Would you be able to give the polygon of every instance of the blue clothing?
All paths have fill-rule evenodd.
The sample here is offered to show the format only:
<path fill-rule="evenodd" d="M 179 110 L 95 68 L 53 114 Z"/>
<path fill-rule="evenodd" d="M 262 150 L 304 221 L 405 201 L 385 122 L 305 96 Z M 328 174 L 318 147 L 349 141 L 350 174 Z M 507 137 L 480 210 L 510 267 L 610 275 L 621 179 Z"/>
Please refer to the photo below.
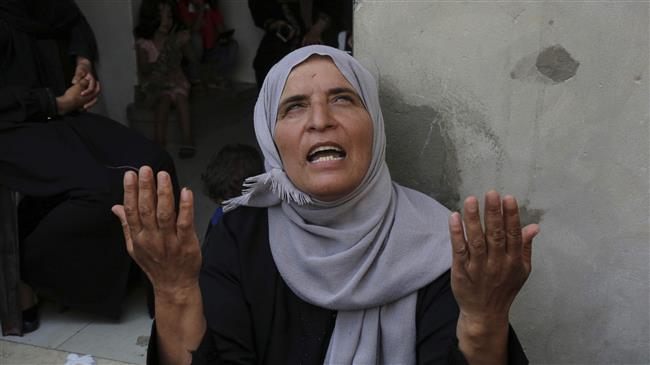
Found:
<path fill-rule="evenodd" d="M 204 238 L 204 242 L 207 241 L 207 238 L 212 228 L 218 224 L 220 220 L 223 215 L 223 211 L 222 206 L 218 206 L 214 213 L 213 214 L 208 225 Z"/>

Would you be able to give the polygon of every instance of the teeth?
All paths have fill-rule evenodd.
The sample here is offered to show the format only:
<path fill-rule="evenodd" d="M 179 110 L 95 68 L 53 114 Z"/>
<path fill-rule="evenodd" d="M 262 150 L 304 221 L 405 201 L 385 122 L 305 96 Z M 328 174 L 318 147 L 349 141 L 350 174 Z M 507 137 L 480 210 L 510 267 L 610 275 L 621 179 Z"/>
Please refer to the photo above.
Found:
<path fill-rule="evenodd" d="M 333 150 L 338 152 L 342 152 L 342 150 L 334 146 L 320 146 L 311 152 L 310 155 L 312 155 L 315 153 L 322 151 Z"/>
<path fill-rule="evenodd" d="M 322 156 L 324 157 L 320 157 L 312 161 L 312 163 L 315 163 L 328 161 L 341 160 L 342 158 L 343 157 L 326 156 Z"/>

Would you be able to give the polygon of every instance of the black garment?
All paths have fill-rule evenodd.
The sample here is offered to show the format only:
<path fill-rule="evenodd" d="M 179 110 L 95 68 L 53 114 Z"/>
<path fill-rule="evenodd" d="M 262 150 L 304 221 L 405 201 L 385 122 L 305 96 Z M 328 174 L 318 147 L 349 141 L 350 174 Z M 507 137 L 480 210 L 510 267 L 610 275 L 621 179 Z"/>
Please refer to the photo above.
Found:
<path fill-rule="evenodd" d="M 255 70 L 257 85 L 261 86 L 270 68 L 286 55 L 297 48 L 304 35 L 308 30 L 301 16 L 300 0 L 247 0 L 255 25 L 266 32 L 258 48 L 253 64 Z M 322 36 L 324 44 L 335 47 L 337 46 L 337 33 L 344 28 L 347 22 L 343 20 L 345 4 L 351 6 L 348 0 L 312 0 L 312 21 L 316 22 L 320 13 L 328 16 L 330 20 L 330 26 Z M 268 30 L 269 24 L 276 20 L 283 20 L 290 24 L 297 32 L 293 39 L 285 42 L 278 37 L 275 31 Z"/>
<path fill-rule="evenodd" d="M 336 312 L 307 303 L 295 295 L 280 276 L 271 255 L 268 236 L 267 209 L 241 207 L 222 217 L 221 221 L 212 231 L 203 248 L 203 265 L 200 276 L 200 282 L 207 325 L 207 331 L 199 348 L 193 355 L 193 364 L 322 364 L 324 360 L 336 319 Z M 417 335 L 416 340 L 417 364 L 467 364 L 457 347 L 455 332 L 458 313 L 458 307 L 450 287 L 449 271 L 419 291 L 416 310 Z M 509 355 L 509 365 L 528 364 L 527 360 L 514 332 L 510 330 L 508 347 Z M 154 325 L 148 351 L 147 364 L 157 364 L 157 343 Z"/>
<path fill-rule="evenodd" d="M 74 113 L 58 118 L 55 97 L 63 94 L 72 76 L 63 73 L 63 63 L 79 54 L 94 61 L 96 47 L 93 36 L 87 23 L 72 1 L 64 1 L 8 0 L 0 5 L 0 183 L 26 196 L 19 208 L 19 229 L 21 252 L 21 278 L 42 294 L 70 307 L 111 317 L 118 317 L 132 263 L 126 251 L 119 221 L 111 214 L 110 207 L 122 201 L 122 176 L 127 169 L 135 169 L 145 164 L 171 173 L 175 183 L 175 170 L 170 156 L 154 144 L 114 121 L 91 113 Z M 61 17 L 49 16 L 43 9 L 48 9 Z M 27 4 L 39 4 L 45 8 L 30 8 Z"/>

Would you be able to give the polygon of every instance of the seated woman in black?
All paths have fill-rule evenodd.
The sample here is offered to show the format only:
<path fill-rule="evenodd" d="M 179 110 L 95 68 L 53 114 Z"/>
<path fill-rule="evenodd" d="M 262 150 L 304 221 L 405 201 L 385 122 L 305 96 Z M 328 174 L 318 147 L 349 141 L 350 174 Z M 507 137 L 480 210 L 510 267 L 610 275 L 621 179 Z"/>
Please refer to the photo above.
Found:
<path fill-rule="evenodd" d="M 129 274 L 133 265 L 124 247 L 120 224 L 110 212 L 110 207 L 122 199 L 122 177 L 125 171 L 149 163 L 155 170 L 167 170 L 175 178 L 173 161 L 164 150 L 119 123 L 85 111 L 96 102 L 101 87 L 93 75 L 93 65 L 96 60 L 96 46 L 93 34 L 83 15 L 72 0 L 10 0 L 0 2 L 0 184 L 24 195 L 19 211 L 23 308 L 34 314 L 33 290 L 66 306 L 108 317 L 117 317 L 126 291 Z M 32 314 L 24 327 L 25 332 L 36 328 L 37 322 Z"/>
<path fill-rule="evenodd" d="M 326 46 L 309 46 L 292 52 L 269 71 L 255 108 L 255 130 L 265 161 L 266 173 L 246 180 L 244 194 L 229 201 L 222 221 L 211 233 L 201 255 L 192 223 L 192 192 L 183 190 L 177 219 L 166 173 L 157 173 L 157 199 L 151 168 L 141 167 L 139 177 L 131 171 L 125 175 L 125 205 L 112 208 L 122 221 L 129 252 L 153 281 L 156 295 L 156 321 L 150 345 L 149 363 L 178 364 L 324 364 L 520 364 L 528 362 L 508 322 L 510 305 L 531 271 L 531 241 L 540 228 L 536 225 L 520 228 L 516 199 L 508 195 L 502 200 L 494 190 L 486 194 L 485 230 L 481 224 L 476 197 L 465 200 L 463 220 L 427 196 L 392 182 L 385 160 L 385 136 L 376 83 L 367 70 L 345 53 Z"/>

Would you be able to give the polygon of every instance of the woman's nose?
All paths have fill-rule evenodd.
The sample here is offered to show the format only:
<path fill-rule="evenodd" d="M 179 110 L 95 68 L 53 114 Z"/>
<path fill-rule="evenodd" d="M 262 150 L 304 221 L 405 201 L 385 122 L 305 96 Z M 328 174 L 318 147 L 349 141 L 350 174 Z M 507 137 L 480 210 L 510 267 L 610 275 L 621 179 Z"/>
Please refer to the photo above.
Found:
<path fill-rule="evenodd" d="M 325 130 L 334 127 L 336 123 L 329 110 L 328 106 L 320 103 L 314 103 L 312 106 L 312 111 L 311 115 L 309 128 L 310 130 L 319 131 Z"/>

